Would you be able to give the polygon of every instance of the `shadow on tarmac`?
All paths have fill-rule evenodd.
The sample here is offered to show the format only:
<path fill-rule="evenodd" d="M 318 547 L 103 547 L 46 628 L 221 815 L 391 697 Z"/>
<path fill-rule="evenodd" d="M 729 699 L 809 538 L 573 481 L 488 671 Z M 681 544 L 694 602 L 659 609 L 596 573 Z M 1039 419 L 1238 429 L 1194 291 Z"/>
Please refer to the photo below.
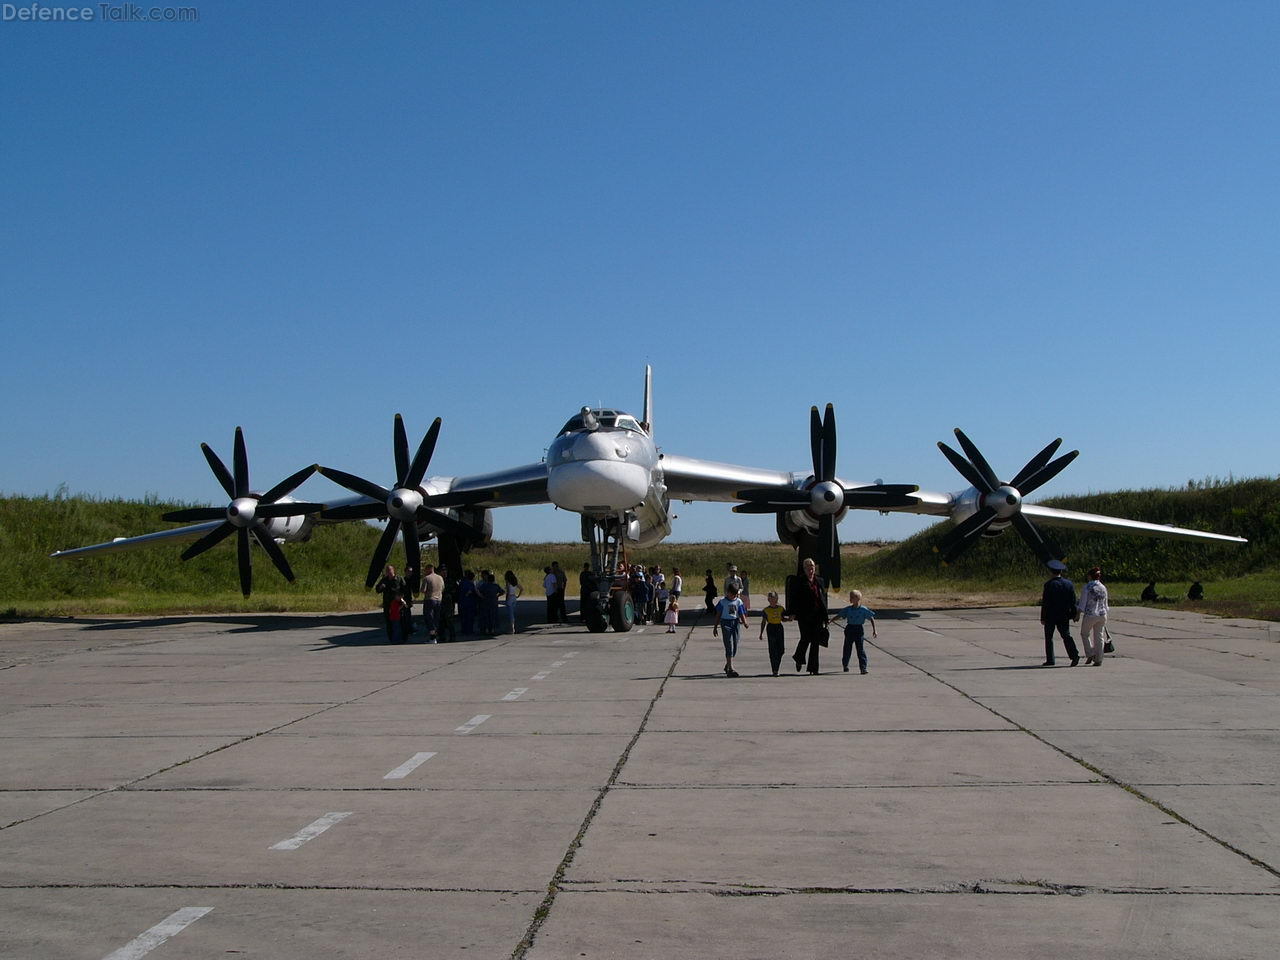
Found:
<path fill-rule="evenodd" d="M 381 615 L 378 611 L 301 617 L 290 614 L 266 614 L 194 615 L 129 619 L 125 618 L 97 619 L 90 617 L 62 618 L 47 618 L 44 622 L 87 624 L 86 631 L 136 630 L 150 628 L 166 628 L 194 623 L 207 623 L 213 625 L 238 625 L 226 631 L 232 633 L 272 632 L 293 630 L 305 627 L 359 626 L 365 629 L 381 629 Z"/>

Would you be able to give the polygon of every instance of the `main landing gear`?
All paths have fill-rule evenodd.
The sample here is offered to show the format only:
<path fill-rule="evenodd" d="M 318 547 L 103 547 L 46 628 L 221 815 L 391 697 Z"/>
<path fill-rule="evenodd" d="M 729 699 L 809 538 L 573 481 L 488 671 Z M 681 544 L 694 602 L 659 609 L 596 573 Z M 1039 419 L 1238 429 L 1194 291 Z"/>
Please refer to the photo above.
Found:
<path fill-rule="evenodd" d="M 589 543 L 591 572 L 596 588 L 584 596 L 582 613 L 589 630 L 593 632 L 604 632 L 611 627 L 616 632 L 629 632 L 635 621 L 634 605 L 628 587 L 626 558 L 623 534 L 627 518 L 623 515 L 618 517 L 596 518 L 583 516 L 582 527 L 583 540 Z"/>

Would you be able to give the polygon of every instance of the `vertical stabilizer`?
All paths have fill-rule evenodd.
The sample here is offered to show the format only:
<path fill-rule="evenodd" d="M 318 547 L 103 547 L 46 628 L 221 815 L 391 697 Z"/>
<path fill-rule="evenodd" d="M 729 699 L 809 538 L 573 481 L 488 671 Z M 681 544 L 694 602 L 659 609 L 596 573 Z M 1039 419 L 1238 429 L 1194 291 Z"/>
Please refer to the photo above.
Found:
<path fill-rule="evenodd" d="M 653 437 L 652 406 L 652 369 L 651 365 L 646 364 L 645 371 L 643 405 L 643 426 L 648 433 Z"/>

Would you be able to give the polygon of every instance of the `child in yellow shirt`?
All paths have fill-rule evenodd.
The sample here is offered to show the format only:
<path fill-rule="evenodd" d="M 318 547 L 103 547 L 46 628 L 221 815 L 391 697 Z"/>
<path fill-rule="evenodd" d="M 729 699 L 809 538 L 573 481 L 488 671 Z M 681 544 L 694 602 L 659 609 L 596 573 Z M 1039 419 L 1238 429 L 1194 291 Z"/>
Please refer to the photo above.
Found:
<path fill-rule="evenodd" d="M 779 604 L 778 593 L 770 591 L 767 596 L 768 604 L 762 611 L 760 636 L 763 638 L 767 635 L 769 657 L 773 676 L 779 676 L 779 669 L 785 648 L 783 621 L 792 619 L 786 614 L 785 608 Z"/>

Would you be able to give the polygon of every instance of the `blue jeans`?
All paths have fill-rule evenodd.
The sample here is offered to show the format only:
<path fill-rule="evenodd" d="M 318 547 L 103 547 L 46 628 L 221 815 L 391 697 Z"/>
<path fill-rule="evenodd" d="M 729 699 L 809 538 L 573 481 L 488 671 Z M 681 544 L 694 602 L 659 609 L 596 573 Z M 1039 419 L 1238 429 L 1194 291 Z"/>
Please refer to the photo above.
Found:
<path fill-rule="evenodd" d="M 868 664 L 864 643 L 864 626 L 857 624 L 845 626 L 842 663 L 846 671 L 849 666 L 852 651 L 856 646 L 858 664 L 861 672 L 866 672 Z"/>
<path fill-rule="evenodd" d="M 732 620 L 720 620 L 720 626 L 726 658 L 731 658 L 736 656 L 739 638 L 739 622 L 736 618 Z"/>

